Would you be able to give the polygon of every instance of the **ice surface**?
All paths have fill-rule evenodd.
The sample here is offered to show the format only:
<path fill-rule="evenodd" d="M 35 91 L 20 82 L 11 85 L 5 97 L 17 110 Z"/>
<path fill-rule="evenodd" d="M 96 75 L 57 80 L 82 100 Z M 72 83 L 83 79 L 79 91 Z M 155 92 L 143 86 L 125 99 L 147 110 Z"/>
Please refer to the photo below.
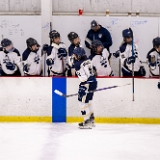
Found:
<path fill-rule="evenodd" d="M 30 123 L 0 123 L 0 160 L 160 160 L 160 125 L 121 125 L 101 124 L 97 124 L 97 126 L 91 130 L 81 130 L 77 128 L 77 124 L 64 124 Z"/>

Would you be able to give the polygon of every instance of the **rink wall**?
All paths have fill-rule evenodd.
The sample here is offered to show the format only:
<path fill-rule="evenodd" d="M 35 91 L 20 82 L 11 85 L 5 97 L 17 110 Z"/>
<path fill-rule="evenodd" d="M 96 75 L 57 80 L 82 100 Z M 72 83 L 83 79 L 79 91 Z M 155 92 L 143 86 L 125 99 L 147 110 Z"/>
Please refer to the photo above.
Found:
<path fill-rule="evenodd" d="M 12 77 L 14 78 L 0 78 L 0 122 L 51 122 L 52 120 L 52 91 L 51 86 L 52 88 L 52 79 L 50 78 L 20 78 Z"/>
<path fill-rule="evenodd" d="M 55 94 L 53 90 L 57 89 L 66 94 L 77 93 L 78 89 L 79 81 L 77 78 L 35 78 L 37 77 L 31 78 L 26 77 L 20 78 L 13 77 L 15 78 L 0 78 L 0 122 L 78 122 L 82 120 L 78 104 L 77 97 L 73 97 L 66 99 Z M 157 87 L 158 79 L 145 79 L 135 78 L 135 102 L 132 101 L 132 86 L 126 86 L 117 88 L 95 93 L 93 104 L 95 109 L 96 123 L 141 123 L 160 124 L 160 91 Z M 130 78 L 98 78 L 98 88 L 102 88 L 108 86 L 121 85 L 133 82 Z"/>
<path fill-rule="evenodd" d="M 95 93 L 94 99 L 92 103 L 93 103 L 95 111 L 96 122 L 103 123 L 160 123 L 160 91 L 157 87 L 158 79 L 143 79 L 135 78 L 135 102 L 132 101 L 132 85 L 128 86 L 121 87 L 100 92 Z M 78 109 L 77 98 L 67 98 L 67 122 L 82 121 L 80 113 Z M 98 78 L 98 88 L 102 88 L 108 86 L 121 85 L 131 83 L 133 79 L 127 78 Z M 67 79 L 67 94 L 75 93 L 78 89 L 78 85 L 79 83 L 78 79 L 74 79 L 70 78 L 72 79 Z"/>

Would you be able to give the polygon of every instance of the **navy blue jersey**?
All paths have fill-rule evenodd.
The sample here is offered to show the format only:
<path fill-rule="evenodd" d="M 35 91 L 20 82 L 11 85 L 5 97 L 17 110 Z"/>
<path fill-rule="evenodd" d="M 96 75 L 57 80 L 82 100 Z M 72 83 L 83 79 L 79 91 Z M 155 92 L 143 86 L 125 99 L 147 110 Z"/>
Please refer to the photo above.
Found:
<path fill-rule="evenodd" d="M 76 46 L 73 44 L 71 44 L 68 49 L 69 56 L 72 56 L 73 52 L 73 50 L 74 50 Z"/>

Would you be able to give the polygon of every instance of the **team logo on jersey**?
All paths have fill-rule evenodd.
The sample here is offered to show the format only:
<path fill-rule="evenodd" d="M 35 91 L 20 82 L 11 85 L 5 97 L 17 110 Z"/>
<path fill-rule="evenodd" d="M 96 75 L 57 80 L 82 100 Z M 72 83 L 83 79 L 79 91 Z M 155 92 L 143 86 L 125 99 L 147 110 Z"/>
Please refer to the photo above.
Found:
<path fill-rule="evenodd" d="M 8 54 L 7 56 L 6 54 L 5 59 L 3 59 L 3 63 L 6 64 L 6 68 L 9 70 L 15 70 L 16 66 L 17 65 L 13 62 L 12 64 L 11 59 L 10 61 Z"/>
<path fill-rule="evenodd" d="M 101 60 L 100 62 L 102 66 L 104 66 L 105 69 L 107 66 L 107 62 L 106 57 L 105 59 L 102 55 Z"/>
<path fill-rule="evenodd" d="M 99 34 L 98 37 L 101 38 L 102 38 L 102 34 Z"/>
<path fill-rule="evenodd" d="M 39 64 L 40 59 L 38 54 L 34 59 L 34 62 L 38 64 Z"/>

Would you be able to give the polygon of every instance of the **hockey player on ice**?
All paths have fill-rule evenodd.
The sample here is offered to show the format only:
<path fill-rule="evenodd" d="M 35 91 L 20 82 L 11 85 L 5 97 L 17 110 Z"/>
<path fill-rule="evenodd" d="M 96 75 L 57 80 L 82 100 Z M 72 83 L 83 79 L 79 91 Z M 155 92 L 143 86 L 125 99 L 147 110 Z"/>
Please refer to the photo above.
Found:
<path fill-rule="evenodd" d="M 81 111 L 82 115 L 84 118 L 84 122 L 80 123 L 79 124 L 79 128 L 92 128 L 92 125 L 94 125 L 94 114 L 93 107 L 91 103 L 92 99 L 93 99 L 94 93 L 92 92 L 89 93 L 89 91 L 94 91 L 97 87 L 97 83 L 96 79 L 94 75 L 93 68 L 90 60 L 87 58 L 86 53 L 84 49 L 80 47 L 78 47 L 73 50 L 74 64 L 76 72 L 80 81 L 81 82 L 79 86 L 78 97 L 79 104 Z"/>
<path fill-rule="evenodd" d="M 71 32 L 68 34 L 68 38 L 71 43 L 68 49 L 69 56 L 69 60 L 73 59 L 72 58 L 73 50 L 77 47 L 82 47 L 80 44 L 80 39 L 77 33 L 73 32 Z M 73 67 L 69 70 L 68 71 L 68 76 L 75 76 L 75 72 L 74 65 L 71 66 Z"/>
<path fill-rule="evenodd" d="M 22 68 L 21 57 L 19 51 L 15 48 L 14 47 L 12 41 L 6 38 L 2 40 L 1 43 L 2 48 L 0 48 L 0 76 L 21 76 L 22 74 Z"/>
<path fill-rule="evenodd" d="M 68 57 L 66 48 L 65 44 L 60 41 L 60 34 L 55 30 L 54 30 L 49 33 L 50 40 L 51 38 L 52 44 L 49 46 L 45 45 L 43 48 L 43 50 L 47 52 L 47 56 L 46 63 L 49 67 L 50 72 L 50 76 L 65 76 L 66 72 L 68 68 Z"/>
<path fill-rule="evenodd" d="M 160 72 L 159 71 L 160 67 L 159 69 L 160 65 L 160 37 L 156 37 L 158 38 L 154 38 L 153 41 L 153 48 L 149 51 L 147 55 L 148 63 L 149 70 L 150 74 L 150 77 L 154 77 L 154 76 L 158 77 Z"/>
<path fill-rule="evenodd" d="M 122 45 L 120 46 L 119 51 L 118 51 L 113 55 L 116 57 L 120 56 L 121 60 L 122 72 L 123 76 L 131 77 L 132 75 L 132 63 L 134 63 L 134 75 L 139 77 L 144 76 L 145 76 L 146 72 L 143 66 L 142 65 L 142 64 L 139 53 L 138 52 L 138 47 L 135 43 L 134 46 L 134 56 L 132 56 L 132 42 L 133 34 L 130 29 L 126 29 L 122 31 L 122 35 L 124 40 L 123 41 Z"/>
<path fill-rule="evenodd" d="M 42 72 L 42 62 L 40 54 L 38 52 L 40 46 L 37 41 L 33 38 L 29 38 L 26 40 L 27 48 L 23 53 L 22 56 L 22 60 L 24 64 L 23 70 L 25 75 L 28 76 L 40 76 Z"/>
<path fill-rule="evenodd" d="M 92 65 L 95 72 L 95 75 L 98 76 L 114 76 L 113 72 L 109 63 L 109 59 L 110 55 L 107 49 L 103 47 L 103 43 L 102 45 L 101 41 L 97 40 L 93 40 L 95 41 L 92 41 L 92 51 L 95 55 L 92 60 Z"/>

